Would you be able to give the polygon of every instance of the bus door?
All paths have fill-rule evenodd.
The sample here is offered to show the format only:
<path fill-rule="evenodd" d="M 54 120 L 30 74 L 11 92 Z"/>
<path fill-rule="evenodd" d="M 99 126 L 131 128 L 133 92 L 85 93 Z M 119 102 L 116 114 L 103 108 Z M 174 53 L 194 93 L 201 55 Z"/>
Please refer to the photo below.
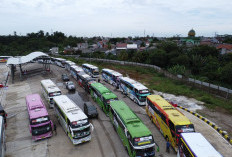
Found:
<path fill-rule="evenodd" d="M 177 140 L 176 142 L 176 140 L 175 127 L 172 121 L 168 120 L 168 123 L 170 130 L 172 138 L 171 140 L 169 137 L 170 142 L 174 144 L 172 144 L 173 146 L 176 145 Z"/>

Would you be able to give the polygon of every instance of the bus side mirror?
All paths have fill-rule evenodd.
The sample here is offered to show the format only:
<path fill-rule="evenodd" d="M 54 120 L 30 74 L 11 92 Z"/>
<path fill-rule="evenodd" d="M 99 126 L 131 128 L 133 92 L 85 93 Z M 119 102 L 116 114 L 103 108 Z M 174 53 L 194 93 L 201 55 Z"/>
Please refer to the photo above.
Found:
<path fill-rule="evenodd" d="M 29 124 L 30 132 L 31 133 L 32 132 L 31 127 Z"/>
<path fill-rule="evenodd" d="M 93 123 L 90 123 L 91 131 L 92 133 L 94 129 L 94 128 L 92 124 Z"/>

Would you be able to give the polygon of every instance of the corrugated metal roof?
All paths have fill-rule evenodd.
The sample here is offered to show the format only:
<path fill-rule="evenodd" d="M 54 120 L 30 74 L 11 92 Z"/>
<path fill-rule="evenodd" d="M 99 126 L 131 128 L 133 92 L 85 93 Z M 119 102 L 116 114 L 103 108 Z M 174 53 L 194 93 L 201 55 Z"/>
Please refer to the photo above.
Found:
<path fill-rule="evenodd" d="M 38 57 L 47 56 L 48 56 L 48 55 L 42 52 L 33 52 L 29 54 L 28 55 L 17 58 L 9 58 L 7 62 L 7 65 L 13 65 L 11 64 L 16 65 L 27 63 Z"/>

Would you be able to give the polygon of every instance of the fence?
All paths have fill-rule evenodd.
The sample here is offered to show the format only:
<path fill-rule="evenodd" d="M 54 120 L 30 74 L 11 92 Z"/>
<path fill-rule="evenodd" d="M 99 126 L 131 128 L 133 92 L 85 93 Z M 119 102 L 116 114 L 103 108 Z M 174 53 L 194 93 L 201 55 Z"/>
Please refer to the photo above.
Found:
<path fill-rule="evenodd" d="M 193 78 L 188 78 L 181 75 L 174 75 L 163 69 L 155 65 L 145 64 L 134 62 L 123 61 L 104 59 L 92 58 L 88 58 L 80 57 L 80 59 L 82 59 L 90 61 L 95 61 L 112 63 L 126 65 L 134 65 L 139 66 L 152 68 L 156 70 L 158 72 L 162 73 L 167 77 L 172 79 L 181 81 L 187 84 L 201 89 L 210 93 L 218 95 L 227 99 L 231 98 L 232 94 L 232 90 L 227 88 L 216 85 L 210 83 L 197 80 Z"/>

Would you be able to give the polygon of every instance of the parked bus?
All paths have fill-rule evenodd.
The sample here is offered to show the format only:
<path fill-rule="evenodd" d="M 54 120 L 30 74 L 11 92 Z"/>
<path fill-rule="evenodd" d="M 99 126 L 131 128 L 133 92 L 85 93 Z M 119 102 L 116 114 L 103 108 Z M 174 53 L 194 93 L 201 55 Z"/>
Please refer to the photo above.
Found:
<path fill-rule="evenodd" d="M 97 78 L 99 77 L 99 71 L 98 67 L 95 66 L 90 64 L 82 64 L 82 67 L 84 71 L 92 77 Z"/>
<path fill-rule="evenodd" d="M 12 57 L 12 56 L 0 56 L 0 63 L 6 63 L 10 57 L 11 59 Z"/>
<path fill-rule="evenodd" d="M 56 58 L 56 65 L 61 66 L 59 67 L 65 68 L 65 63 L 66 59 L 60 58 Z"/>
<path fill-rule="evenodd" d="M 174 107 L 168 102 L 160 96 L 158 95 L 149 95 L 148 97 L 147 95 L 146 107 L 146 111 L 148 115 L 151 119 L 152 121 L 158 128 L 165 138 L 167 141 L 168 139 L 172 146 L 177 152 L 178 140 L 179 142 L 180 133 L 187 132 L 195 132 L 194 126 L 190 120 L 178 110 Z"/>
<path fill-rule="evenodd" d="M 93 78 L 84 72 L 80 72 L 76 75 L 78 75 L 78 84 L 83 88 L 89 93 L 90 93 L 90 86 L 91 84 L 96 82 L 95 78 Z"/>
<path fill-rule="evenodd" d="M 56 96 L 54 99 L 55 104 L 54 107 L 55 113 L 57 117 L 59 122 L 63 128 L 65 132 L 68 136 L 74 145 L 86 142 L 91 140 L 91 125 L 89 122 L 88 118 L 80 108 L 71 100 L 65 95 L 59 95 L 61 96 Z"/>
<path fill-rule="evenodd" d="M 0 157 L 4 157 L 5 155 L 6 148 L 5 139 L 5 130 L 4 119 L 1 115 L 0 117 L 0 142 L 1 140 L 0 145 Z"/>
<path fill-rule="evenodd" d="M 100 107 L 101 107 L 105 114 L 106 112 L 107 116 L 109 112 L 109 108 L 110 102 L 111 102 L 119 99 L 117 97 L 114 93 L 113 94 L 110 90 L 100 83 L 92 83 L 90 87 L 90 92 L 93 99 L 93 100 L 97 102 Z"/>
<path fill-rule="evenodd" d="M 155 156 L 155 144 L 154 139 L 151 132 L 150 131 L 130 108 L 122 101 L 114 101 L 110 103 L 109 117 L 116 131 L 120 137 L 130 157 L 151 157 Z"/>
<path fill-rule="evenodd" d="M 48 113 L 44 104 L 39 94 L 32 94 L 26 96 L 26 101 L 29 118 L 30 123 L 29 128 L 30 126 L 30 132 L 32 135 L 32 139 L 36 141 L 42 139 L 47 138 L 52 136 L 53 123 L 52 122 L 49 117 Z"/>
<path fill-rule="evenodd" d="M 47 80 L 42 80 L 41 82 L 42 92 L 46 100 L 48 101 L 50 108 L 54 107 L 54 103 L 53 98 L 56 96 L 61 95 L 61 91 L 55 84 L 54 82 L 49 79 L 45 79 Z"/>
<path fill-rule="evenodd" d="M 102 76 L 103 80 L 116 87 L 117 87 L 119 83 L 119 79 L 124 76 L 122 74 L 110 69 L 102 69 Z"/>
<path fill-rule="evenodd" d="M 84 70 L 80 67 L 75 65 L 73 65 L 70 67 L 70 71 L 71 75 L 75 78 L 74 79 L 78 80 L 78 76 L 77 76 L 79 72 L 82 72 Z"/>
<path fill-rule="evenodd" d="M 5 128 L 7 125 L 7 120 L 6 122 L 7 114 L 1 104 L 0 102 L 0 116 L 2 116 L 4 120 Z"/>
<path fill-rule="evenodd" d="M 178 150 L 177 157 L 222 157 L 222 155 L 217 151 L 215 149 L 205 138 L 201 133 L 197 133 L 196 132 L 192 133 L 181 133 L 180 136 L 180 141 L 178 145 Z"/>
<path fill-rule="evenodd" d="M 70 70 L 71 66 L 75 65 L 75 63 L 71 61 L 67 60 L 65 62 L 65 70 L 66 68 L 69 72 Z"/>
<path fill-rule="evenodd" d="M 127 77 L 121 77 L 119 83 L 119 89 L 126 95 L 136 103 L 136 104 L 141 105 L 146 105 L 145 100 L 146 102 L 146 98 L 149 94 L 150 96 L 150 93 L 147 87 L 146 87 L 142 84 L 134 80 Z"/>

